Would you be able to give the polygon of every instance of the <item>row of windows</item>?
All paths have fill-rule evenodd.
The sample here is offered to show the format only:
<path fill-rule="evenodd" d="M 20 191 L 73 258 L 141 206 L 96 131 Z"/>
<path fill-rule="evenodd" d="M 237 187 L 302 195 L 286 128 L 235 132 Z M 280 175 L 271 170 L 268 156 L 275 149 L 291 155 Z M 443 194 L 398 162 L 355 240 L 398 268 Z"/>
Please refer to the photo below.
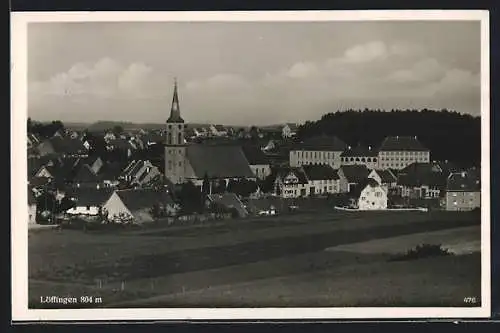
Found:
<path fill-rule="evenodd" d="M 168 133 L 167 138 L 167 144 L 182 144 L 184 140 L 183 139 L 182 133 L 178 133 L 177 138 L 177 142 L 175 143 L 171 142 L 173 141 L 172 133 Z"/>
<path fill-rule="evenodd" d="M 380 152 L 380 154 L 381 156 L 386 155 L 415 155 L 419 156 L 424 155 L 429 153 L 426 151 L 390 151 L 388 152 Z"/>
<path fill-rule="evenodd" d="M 187 128 L 187 125 L 179 124 L 177 126 L 179 130 L 181 130 Z M 169 131 L 170 130 L 172 130 L 174 125 L 170 124 L 168 126 Z"/>
<path fill-rule="evenodd" d="M 172 161 L 168 161 L 168 169 L 171 170 L 172 170 L 173 165 Z M 181 167 L 182 167 L 182 162 L 178 162 L 178 166 Z"/>
<path fill-rule="evenodd" d="M 363 158 L 356 157 L 355 159 L 354 157 L 346 158 L 342 157 L 341 160 L 343 162 L 377 162 L 377 158 L 369 158 L 371 157 L 366 158 L 362 157 Z"/>
<path fill-rule="evenodd" d="M 335 156 L 333 152 L 327 152 L 313 151 L 315 152 L 309 151 L 295 151 L 291 153 L 295 153 L 299 158 L 314 158 L 327 159 L 331 159 Z"/>
<path fill-rule="evenodd" d="M 173 149 L 169 149 L 168 152 L 169 154 L 174 155 L 178 152 L 179 155 L 182 155 L 182 149 L 177 149 L 179 150 Z"/>
<path fill-rule="evenodd" d="M 427 159 L 423 157 L 415 157 L 411 156 L 413 157 L 381 157 L 381 161 L 423 161 Z"/>

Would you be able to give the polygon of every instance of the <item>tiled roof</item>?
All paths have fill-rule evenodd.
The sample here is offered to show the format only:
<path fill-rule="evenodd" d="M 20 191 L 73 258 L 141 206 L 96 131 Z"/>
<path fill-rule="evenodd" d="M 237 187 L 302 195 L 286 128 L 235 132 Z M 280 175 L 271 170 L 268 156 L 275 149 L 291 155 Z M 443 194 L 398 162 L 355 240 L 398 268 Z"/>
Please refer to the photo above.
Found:
<path fill-rule="evenodd" d="M 269 164 L 269 161 L 267 157 L 263 151 L 257 146 L 253 145 L 243 145 L 242 148 L 244 154 L 250 165 L 260 165 Z"/>
<path fill-rule="evenodd" d="M 145 189 L 129 189 L 125 190 L 119 190 L 115 192 L 120 198 L 127 208 L 132 211 L 152 207 L 155 203 L 162 204 L 173 204 L 173 201 L 171 197 L 165 190 Z"/>
<path fill-rule="evenodd" d="M 93 171 L 88 164 L 83 164 L 80 168 L 73 180 L 76 182 L 80 182 L 84 183 L 89 182 L 97 182 L 100 180 L 97 176 Z"/>
<path fill-rule="evenodd" d="M 370 170 L 364 165 L 345 165 L 340 168 L 349 183 L 359 183 L 363 180 L 366 179 L 370 172 Z"/>
<path fill-rule="evenodd" d="M 428 151 L 428 149 L 424 147 L 416 137 L 406 136 L 397 136 L 393 137 L 389 137 L 385 138 L 380 147 L 378 151 Z"/>
<path fill-rule="evenodd" d="M 226 145 L 193 144 L 188 146 L 186 155 L 197 178 L 203 178 L 206 173 L 209 177 L 222 178 L 251 178 L 255 177 L 240 146 Z"/>
<path fill-rule="evenodd" d="M 75 189 L 72 189 L 67 192 L 66 196 L 76 199 L 76 206 L 100 206 L 104 204 L 109 198 L 113 192 L 112 190 L 105 188 L 98 189 L 94 188 L 79 188 Z"/>
<path fill-rule="evenodd" d="M 470 170 L 462 172 L 454 173 L 450 174 L 447 180 L 447 185 L 446 187 L 447 191 L 456 192 L 481 192 L 481 187 L 480 174 L 474 170 Z"/>
<path fill-rule="evenodd" d="M 355 148 L 347 147 L 347 149 L 342 152 L 341 157 L 374 157 L 378 156 L 378 152 L 372 148 L 370 147 L 366 147 L 361 145 L 357 145 Z"/>
<path fill-rule="evenodd" d="M 445 187 L 447 174 L 443 173 L 440 167 L 432 163 L 413 163 L 408 166 L 399 172 L 397 181 L 398 185 L 409 186 L 416 186 L 416 187 L 425 185 L 443 188 Z"/>
<path fill-rule="evenodd" d="M 110 162 L 103 164 L 103 165 L 99 171 L 98 175 L 101 180 L 117 180 L 119 177 L 124 167 L 122 163 L 118 162 Z"/>
<path fill-rule="evenodd" d="M 383 184 L 393 183 L 397 181 L 397 176 L 394 174 L 389 170 L 375 170 L 376 172 L 380 177 Z"/>
<path fill-rule="evenodd" d="M 55 153 L 77 154 L 87 151 L 82 141 L 76 138 L 72 139 L 68 137 L 54 136 L 48 140 L 54 149 Z"/>
<path fill-rule="evenodd" d="M 305 140 L 304 142 L 297 144 L 292 147 L 292 150 L 308 150 L 329 151 L 341 151 L 341 152 L 345 150 L 347 146 L 344 142 L 337 137 L 333 136 L 320 135 L 320 136 L 313 137 Z"/>
<path fill-rule="evenodd" d="M 302 168 L 303 168 L 306 175 L 309 180 L 334 180 L 339 179 L 338 172 L 329 165 L 303 165 Z"/>
<path fill-rule="evenodd" d="M 373 187 L 377 187 L 381 185 L 375 180 L 371 178 L 363 178 L 358 182 L 356 186 L 352 187 L 350 194 L 350 195 L 355 197 L 359 197 L 362 191 L 368 186 Z"/>
<path fill-rule="evenodd" d="M 277 168 L 277 174 L 281 176 L 281 177 L 285 177 L 289 175 L 287 174 L 293 173 L 298 179 L 300 184 L 307 184 L 309 180 L 308 179 L 306 174 L 305 173 L 303 168 L 299 167 L 285 167 L 281 168 Z"/>

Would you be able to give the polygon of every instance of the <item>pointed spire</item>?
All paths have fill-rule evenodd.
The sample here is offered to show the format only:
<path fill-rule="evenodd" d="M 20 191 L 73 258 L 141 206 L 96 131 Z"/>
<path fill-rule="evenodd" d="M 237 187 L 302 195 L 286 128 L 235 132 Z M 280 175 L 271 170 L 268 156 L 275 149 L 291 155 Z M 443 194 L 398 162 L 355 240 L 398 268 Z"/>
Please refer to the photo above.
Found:
<path fill-rule="evenodd" d="M 172 123 L 184 123 L 184 120 L 181 118 L 180 113 L 179 100 L 178 95 L 177 78 L 174 78 L 174 89 L 171 108 L 170 115 L 167 121 L 167 122 Z"/>

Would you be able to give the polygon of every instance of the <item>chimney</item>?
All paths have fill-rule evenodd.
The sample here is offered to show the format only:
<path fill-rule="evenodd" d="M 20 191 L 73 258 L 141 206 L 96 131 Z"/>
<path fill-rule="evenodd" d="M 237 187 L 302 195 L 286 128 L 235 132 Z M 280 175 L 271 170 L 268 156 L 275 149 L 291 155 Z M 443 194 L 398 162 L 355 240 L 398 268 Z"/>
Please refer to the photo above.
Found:
<path fill-rule="evenodd" d="M 414 136 L 415 140 L 417 140 L 417 136 Z"/>
<path fill-rule="evenodd" d="M 368 146 L 369 151 L 373 150 L 372 149 L 372 147 L 370 146 Z"/>
<path fill-rule="evenodd" d="M 466 172 L 465 171 L 461 172 L 462 179 L 463 178 L 467 177 L 466 176 Z"/>
<path fill-rule="evenodd" d="M 396 139 L 399 139 L 399 136 L 396 136 Z"/>

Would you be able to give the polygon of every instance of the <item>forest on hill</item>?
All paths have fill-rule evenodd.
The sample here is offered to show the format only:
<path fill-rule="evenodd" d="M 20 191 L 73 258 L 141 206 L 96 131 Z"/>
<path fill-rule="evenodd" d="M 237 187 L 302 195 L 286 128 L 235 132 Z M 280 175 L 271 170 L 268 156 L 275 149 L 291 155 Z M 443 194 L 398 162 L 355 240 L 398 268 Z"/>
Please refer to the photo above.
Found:
<path fill-rule="evenodd" d="M 386 136 L 416 136 L 424 146 L 431 150 L 431 160 L 447 160 L 452 161 L 464 167 L 479 166 L 481 159 L 481 118 L 448 110 L 394 110 L 388 111 L 364 109 L 365 110 L 350 110 L 325 114 L 319 121 L 309 121 L 299 127 L 297 136 L 300 140 L 319 135 L 335 135 L 353 147 L 358 143 L 378 147 Z"/>

